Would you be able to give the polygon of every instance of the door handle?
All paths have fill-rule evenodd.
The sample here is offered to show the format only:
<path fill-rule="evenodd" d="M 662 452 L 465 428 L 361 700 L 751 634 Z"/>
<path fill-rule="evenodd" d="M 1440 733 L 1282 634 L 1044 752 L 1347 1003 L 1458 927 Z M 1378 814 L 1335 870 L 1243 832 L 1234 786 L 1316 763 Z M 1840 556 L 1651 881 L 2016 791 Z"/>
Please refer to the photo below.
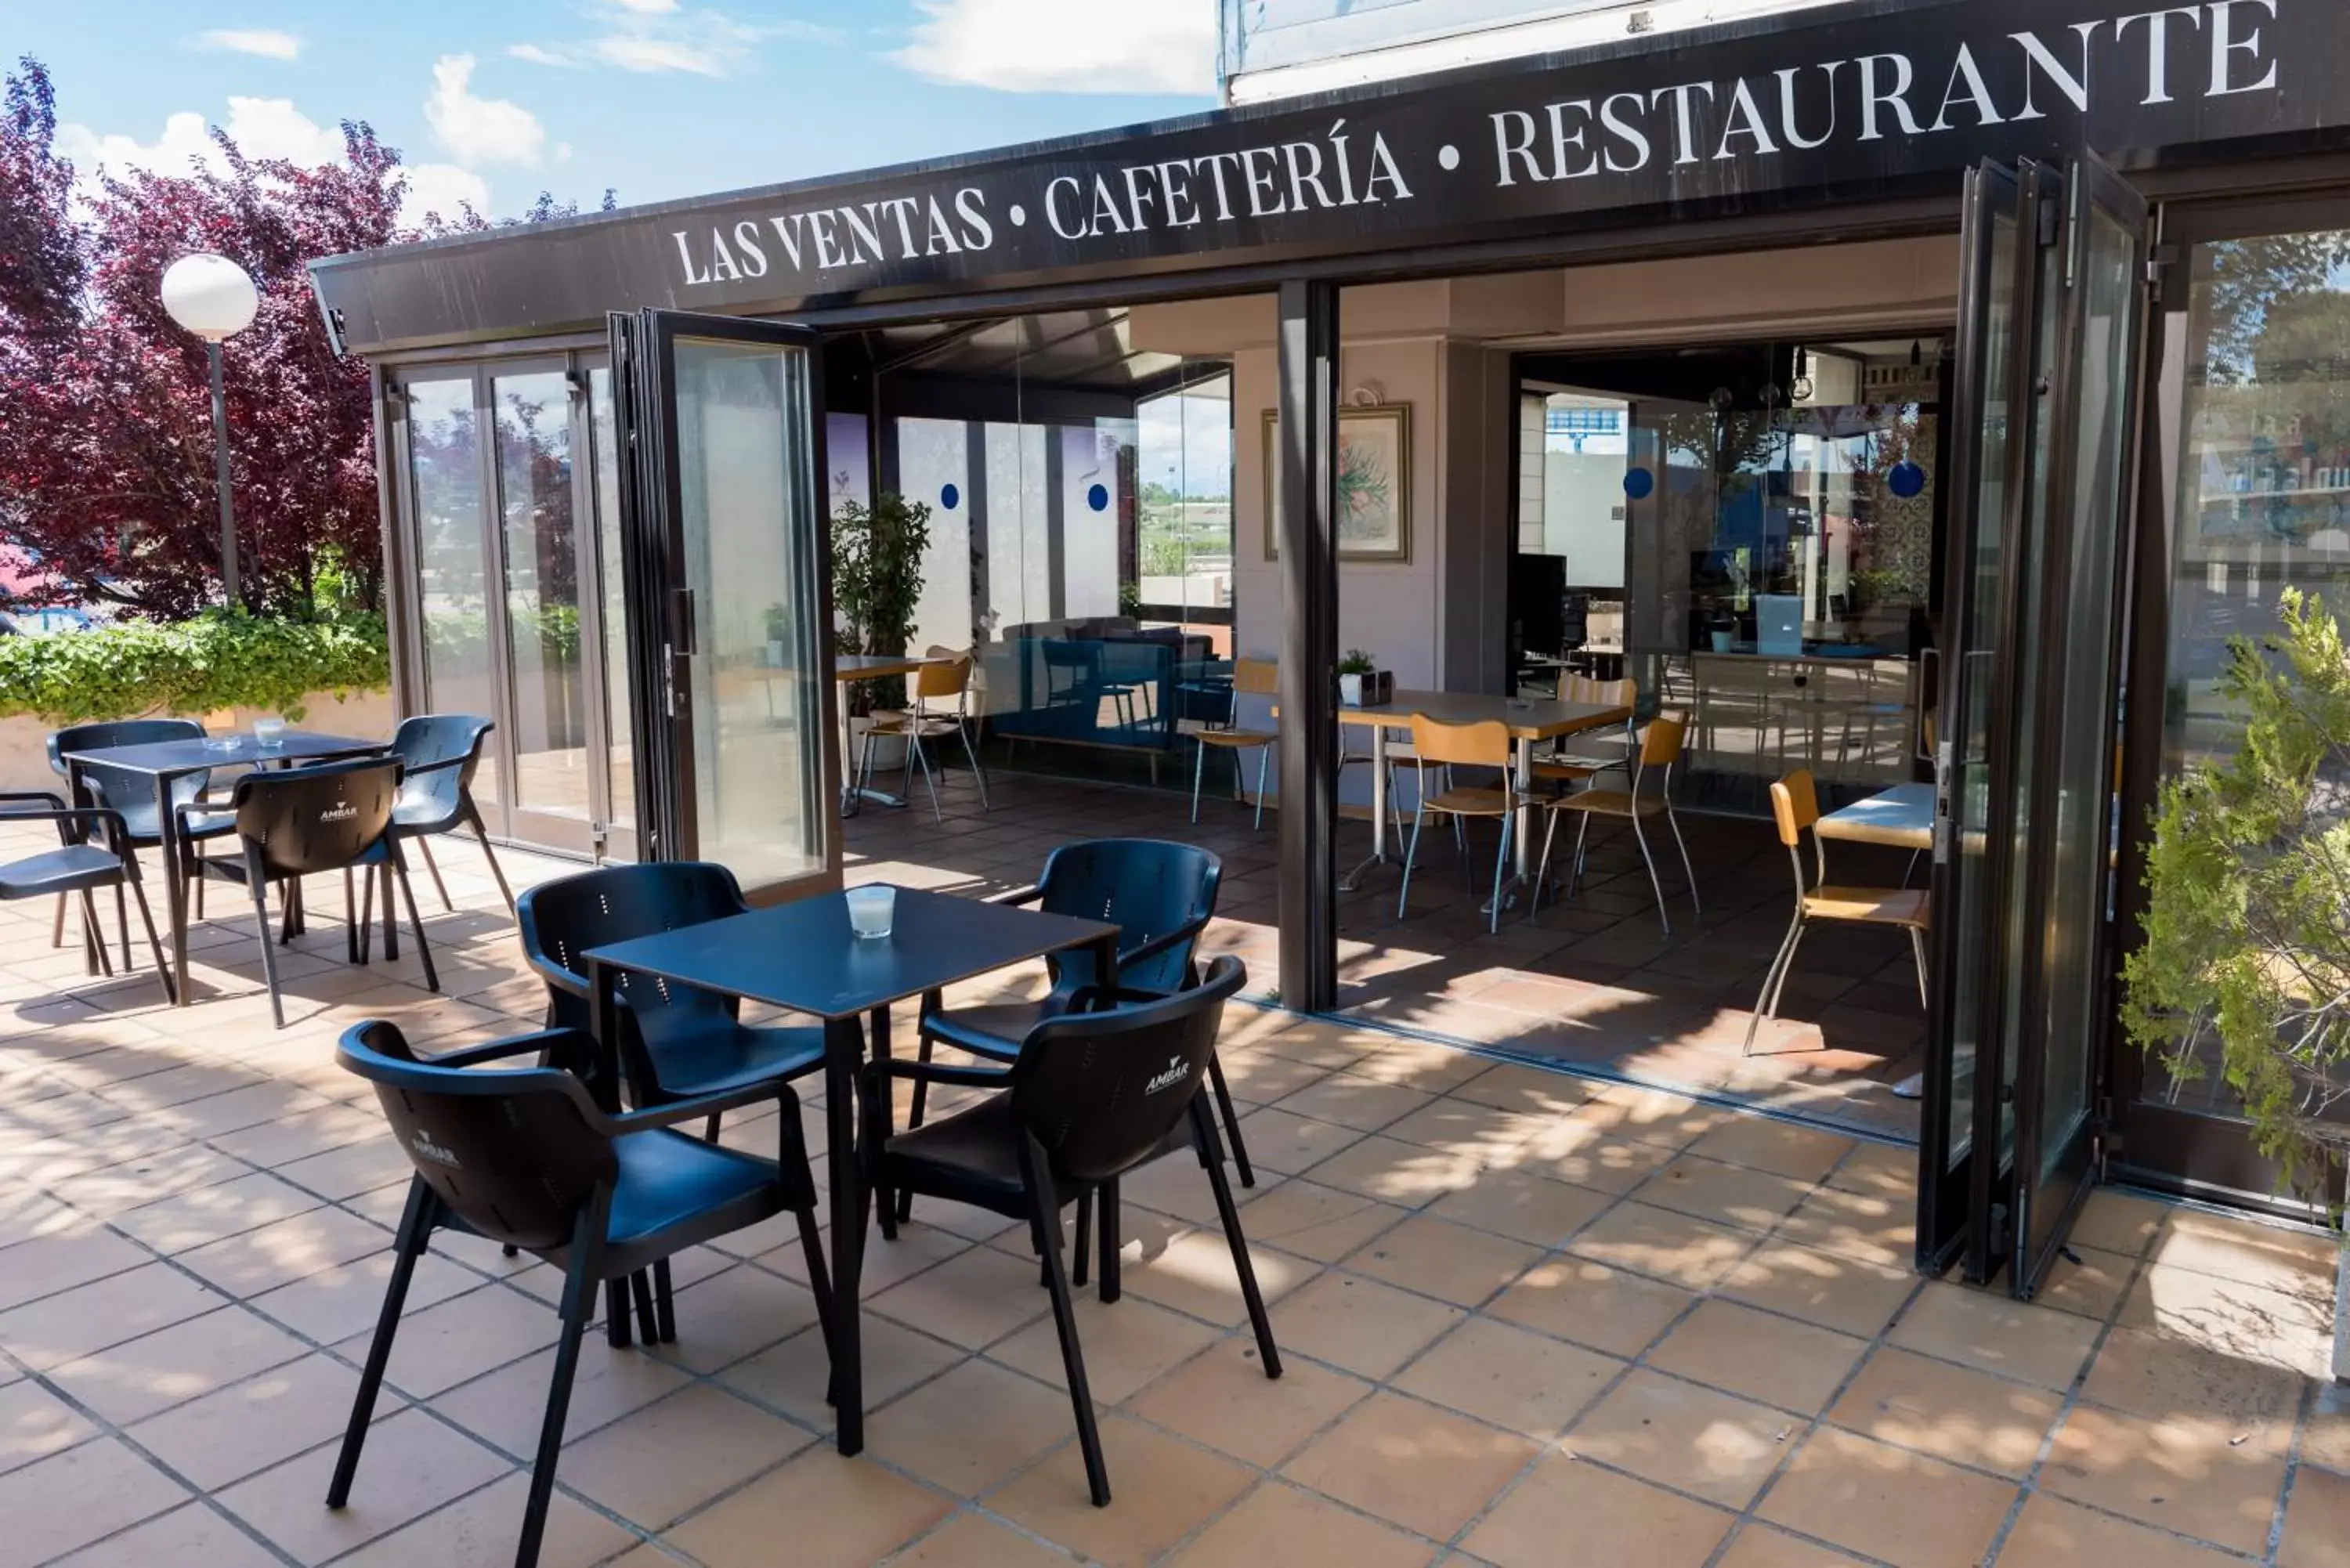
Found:
<path fill-rule="evenodd" d="M 1954 741 L 1943 738 L 1934 750 L 1935 799 L 1932 840 L 1933 857 L 1936 865 L 1948 865 L 1953 835 L 1954 805 L 1952 796 L 1952 777 L 1954 770 Z"/>
<path fill-rule="evenodd" d="M 695 602 L 693 590 L 690 588 L 676 588 L 671 591 L 671 646 L 674 655 L 690 658 L 695 651 Z"/>

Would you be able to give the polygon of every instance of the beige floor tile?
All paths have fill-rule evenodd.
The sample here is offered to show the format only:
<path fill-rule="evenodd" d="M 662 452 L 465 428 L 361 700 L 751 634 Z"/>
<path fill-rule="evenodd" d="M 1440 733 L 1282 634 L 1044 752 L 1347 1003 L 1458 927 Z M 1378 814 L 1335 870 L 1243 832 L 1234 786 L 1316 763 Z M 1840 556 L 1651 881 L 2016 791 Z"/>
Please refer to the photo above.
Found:
<path fill-rule="evenodd" d="M 1283 1180 L 1246 1204 L 1240 1211 L 1243 1227 L 1251 1242 L 1296 1252 L 1326 1263 L 1336 1261 L 1403 1219 L 1408 1210 L 1301 1178 Z"/>
<path fill-rule="evenodd" d="M 1838 1135 L 1757 1116 L 1732 1116 L 1700 1137 L 1688 1152 L 1811 1184 L 1822 1181 L 1856 1146 L 1853 1140 Z"/>
<path fill-rule="evenodd" d="M 557 1314 L 538 1300 L 502 1285 L 485 1284 L 482 1288 L 432 1305 L 404 1312 L 396 1334 L 386 1376 L 389 1384 L 413 1397 L 426 1398 L 555 1344 L 560 1325 Z M 373 1336 L 371 1329 L 334 1347 L 354 1362 L 364 1361 Z"/>
<path fill-rule="evenodd" d="M 1767 1525 L 1749 1523 L 1719 1559 L 1717 1568 L 1848 1568 L 1858 1561 L 1846 1553 L 1805 1541 Z"/>
<path fill-rule="evenodd" d="M 228 1297 L 164 1264 L 153 1263 L 49 1296 L 0 1314 L 0 1346 L 35 1370 L 46 1370 L 226 1304 Z"/>
<path fill-rule="evenodd" d="M 276 1175 L 286 1182 L 330 1200 L 341 1200 L 393 1185 L 405 1186 L 411 1179 L 413 1165 L 397 1140 L 390 1136 L 359 1141 L 276 1168 Z"/>
<path fill-rule="evenodd" d="M 1717 1285 L 1756 1246 L 1753 1234 L 1693 1217 L 1627 1200 L 1607 1211 L 1579 1232 L 1571 1244 L 1572 1253 L 1699 1290 Z"/>
<path fill-rule="evenodd" d="M 1128 1419 L 1112 1417 L 1100 1422 L 1102 1448 L 1114 1501 L 1105 1510 L 1092 1507 L 1080 1451 L 1074 1443 L 1066 1446 L 989 1496 L 988 1506 L 998 1513 L 1108 1568 L 1139 1568 L 1161 1555 L 1228 1507 L 1257 1480 L 1254 1471 Z"/>
<path fill-rule="evenodd" d="M 2013 1485 L 1970 1474 L 1935 1459 L 1833 1428 L 1822 1428 L 1807 1442 L 1758 1510 L 1762 1519 L 1878 1559 L 1922 1568 L 1956 1568 L 1981 1560 L 2016 1494 Z"/>
<path fill-rule="evenodd" d="M 793 1568 L 865 1568 L 939 1523 L 954 1507 L 951 1501 L 863 1459 L 842 1459 L 827 1445 L 818 1445 L 668 1532 L 671 1542 L 710 1568 L 769 1568 L 778 1560 L 778 1543 L 787 1542 Z"/>
<path fill-rule="evenodd" d="M 231 1305 L 57 1367 L 51 1375 L 61 1388 L 109 1420 L 127 1424 L 310 1353 L 308 1346 L 246 1310 Z"/>
<path fill-rule="evenodd" d="M 182 1266 L 219 1288 L 238 1295 L 255 1295 L 324 1270 L 390 1250 L 392 1232 L 338 1209 L 317 1209 L 191 1250 L 178 1257 Z"/>
<path fill-rule="evenodd" d="M 1915 1255 L 1914 1199 L 1820 1188 L 1800 1203 L 1780 1226 L 1779 1236 L 1832 1253 L 1891 1268 L 1909 1268 Z"/>
<path fill-rule="evenodd" d="M 1276 1465 L 1373 1390 L 1371 1385 L 1295 1356 L 1284 1357 L 1281 1378 L 1266 1378 L 1251 1338 L 1232 1335 L 1139 1393 L 1127 1407 L 1135 1415 L 1256 1466 Z"/>
<path fill-rule="evenodd" d="M 248 1304 L 284 1325 L 321 1343 L 331 1344 L 372 1331 L 379 1318 L 393 1261 L 389 1249 L 345 1265 L 322 1271 L 249 1299 Z M 428 1253 L 417 1262 L 404 1304 L 405 1313 L 419 1313 L 437 1303 L 480 1287 L 483 1277 L 442 1257 Z"/>
<path fill-rule="evenodd" d="M 116 1438 L 104 1438 L 38 1460 L 0 1477 L 0 1564 L 37 1564 L 184 1502 L 189 1493 Z"/>
<path fill-rule="evenodd" d="M 339 1444 L 328 1443 L 218 1493 L 217 1501 L 289 1554 L 311 1564 L 360 1546 L 496 1478 L 511 1468 L 506 1460 L 412 1408 L 390 1416 L 372 1426 L 362 1453 L 348 1506 L 337 1511 L 324 1505 Z"/>
<path fill-rule="evenodd" d="M 1463 1548 L 1475 1558 L 1506 1568 L 1553 1568 L 1565 1561 L 1642 1564 L 1644 1568 L 1699 1568 L 1735 1522 L 1732 1515 L 1561 1454 L 1548 1455 L 1466 1538 Z"/>
<path fill-rule="evenodd" d="M 2178 1208 L 2170 1212 L 2149 1253 L 2155 1264 L 2199 1271 L 2229 1280 L 2312 1298 L 2331 1298 L 2339 1243 L 2335 1237 L 2307 1228 L 2277 1226 L 2251 1219 Z"/>
<path fill-rule="evenodd" d="M 1618 1196 L 1632 1190 L 1676 1157 L 1673 1146 L 1629 1137 L 1579 1113 L 1554 1122 L 1509 1152 L 1507 1162 L 1512 1168 Z"/>
<path fill-rule="evenodd" d="M 2210 1417 L 2245 1431 L 2259 1428 L 2282 1437 L 2294 1420 L 2303 1386 L 2301 1376 L 2263 1363 L 2248 1361 L 2147 1329 L 2115 1328 L 2098 1351 L 2082 1391 L 2084 1399 L 2156 1420 L 2175 1417 Z"/>
<path fill-rule="evenodd" d="M 2052 1262 L 2034 1298 L 2043 1304 L 2056 1307 L 2101 1322 L 2113 1317 L 2137 1267 L 2137 1260 L 2087 1247 L 2067 1247 Z"/>
<path fill-rule="evenodd" d="M 2035 1462 L 2063 1402 L 2056 1393 L 1886 1346 L 1876 1353 L 1829 1413 L 1831 1422 L 1889 1444 L 1918 1449 L 1953 1462 L 2022 1479 Z"/>
<path fill-rule="evenodd" d="M 2238 1560 L 2158 1532 L 2043 1494 L 2030 1497 L 1996 1561 L 1999 1568 L 2077 1568 L 2083 1564 L 2128 1564 L 2130 1568 L 2215 1568 Z M 2290 1566 L 2293 1560 L 2287 1554 L 2279 1561 Z M 2342 1559 L 2330 1557 L 2311 1561 L 2335 1562 Z"/>
<path fill-rule="evenodd" d="M 29 1378 L 0 1386 L 0 1475 L 66 1449 L 95 1434 L 99 1428 Z"/>
<path fill-rule="evenodd" d="M 1219 1228 L 1180 1231 L 1147 1244 L 1130 1240 L 1122 1255 L 1121 1283 L 1124 1293 L 1214 1323 L 1232 1327 L 1247 1321 L 1246 1307 L 1228 1241 Z M 1248 1256 L 1262 1295 L 1268 1303 L 1279 1303 L 1321 1272 L 1316 1264 L 1259 1244 L 1251 1235 Z M 1027 1266 L 1030 1292 L 1041 1300 L 1033 1262 Z M 1283 1314 L 1274 1311 L 1277 1333 Z M 1138 1227 L 1130 1223 L 1125 1228 L 1130 1238 Z"/>
<path fill-rule="evenodd" d="M 2098 1325 L 2073 1314 L 2014 1301 L 2006 1296 L 1936 1282 L 1927 1284 L 1891 1332 L 1890 1344 L 2057 1390 L 2067 1387 L 2079 1372 L 2098 1335 Z"/>
<path fill-rule="evenodd" d="M 677 1341 L 659 1346 L 654 1354 L 690 1370 L 707 1373 L 726 1366 L 817 1322 L 818 1315 L 813 1295 L 804 1284 L 743 1264 L 674 1291 Z"/>
<path fill-rule="evenodd" d="M 1591 1102 L 1592 1084 L 1559 1070 L 1509 1063 L 1482 1067 L 1482 1059 L 1440 1045 L 1419 1049 L 1447 1053 L 1457 1064 L 1480 1064 L 1479 1070 L 1449 1089 L 1452 1097 L 1507 1110 L 1556 1116 L 1571 1114 Z M 1371 1064 L 1357 1071 L 1373 1071 Z"/>
<path fill-rule="evenodd" d="M 1283 1468 L 1286 1478 L 1398 1525 L 1440 1540 L 1448 1539 L 1489 1502 L 1539 1451 L 1536 1444 L 1411 1399 L 1383 1392 L 1366 1402 Z"/>
<path fill-rule="evenodd" d="M 1316 1494 L 1271 1480 L 1243 1500 L 1171 1559 L 1170 1568 L 1264 1568 L 1268 1563 L 1288 1568 L 1423 1568 L 1430 1557 L 1430 1544 L 1342 1507 Z"/>
<path fill-rule="evenodd" d="M 984 1246 L 963 1252 L 870 1299 L 869 1310 L 972 1350 L 992 1343 L 1051 1309 L 1045 1293 L 1040 1289 L 1037 1263 Z"/>
<path fill-rule="evenodd" d="M 111 1221 L 118 1230 L 160 1252 L 174 1254 L 320 1207 L 319 1198 L 270 1174 L 255 1172 L 238 1179 L 182 1192 L 116 1215 Z"/>
<path fill-rule="evenodd" d="M 516 1547 L 529 1485 L 527 1473 L 515 1473 L 381 1538 L 340 1561 L 339 1568 L 413 1568 L 417 1564 L 494 1564 L 512 1560 Z M 558 1490 L 550 1501 L 539 1557 L 540 1568 L 590 1568 L 637 1542 L 636 1534 Z"/>
<path fill-rule="evenodd" d="M 1480 1173 L 1473 1186 L 1441 1197 L 1429 1210 L 1431 1214 L 1547 1249 L 1560 1246 L 1614 1201 L 1610 1195 L 1561 1182 L 1529 1171 L 1491 1168 Z"/>
<path fill-rule="evenodd" d="M 1260 1106 L 1272 1104 L 1327 1075 L 1330 1069 L 1261 1050 L 1228 1051 L 1220 1049 L 1219 1054 L 1230 1091 L 1236 1100 Z"/>
<path fill-rule="evenodd" d="M 1772 1230 L 1814 1190 L 1810 1184 L 1685 1153 L 1650 1177 L 1632 1195 L 1637 1201 L 1759 1233 Z"/>
<path fill-rule="evenodd" d="M 1425 1353 L 1394 1379 L 1398 1389 L 1544 1441 L 1554 1439 L 1626 1368 L 1626 1363 L 1505 1324 L 1479 1317 L 1469 1320 Z"/>
<path fill-rule="evenodd" d="M 868 1448 L 874 1455 L 963 1497 L 974 1496 L 1024 1467 L 1048 1448 L 1075 1437 L 1074 1415 L 1067 1395 L 987 1362 L 973 1360 L 961 1365 L 867 1417 Z"/>
<path fill-rule="evenodd" d="M 1241 1118 L 1239 1125 L 1255 1170 L 1286 1176 L 1299 1174 L 1347 1147 L 1364 1136 L 1359 1130 L 1333 1122 L 1301 1116 L 1278 1107 L 1255 1110 Z"/>
<path fill-rule="evenodd" d="M 711 1386 L 696 1386 L 638 1410 L 567 1446 L 561 1458 L 562 1482 L 609 1510 L 649 1529 L 659 1529 L 810 1444 L 809 1433 Z"/>
<path fill-rule="evenodd" d="M 1379 1236 L 1345 1261 L 1342 1267 L 1413 1291 L 1470 1307 L 1477 1306 L 1522 1274 L 1541 1254 L 1542 1249 L 1433 1218 L 1415 1217 Z"/>
<path fill-rule="evenodd" d="M 1919 1286 L 1913 1272 L 1822 1252 L 1792 1241 L 1768 1240 L 1730 1273 L 1719 1289 L 1723 1295 L 1843 1332 L 1872 1338 L 1888 1324 Z"/>
<path fill-rule="evenodd" d="M 1505 1162 L 1509 1153 L 1557 1118 L 1551 1113 L 1534 1113 L 1484 1105 L 1455 1096 L 1434 1102 L 1380 1129 L 1383 1136 L 1487 1164 Z"/>
<path fill-rule="evenodd" d="M 80 1222 L 48 1229 L 36 1238 L 0 1249 L 0 1309 L 11 1308 L 151 1262 L 151 1253 L 93 1223 Z"/>
<path fill-rule="evenodd" d="M 2116 1322 L 2126 1327 L 2151 1330 L 2239 1360 L 2288 1368 L 2310 1377 L 2330 1381 L 2334 1303 L 2330 1288 L 2324 1293 L 2287 1292 L 2178 1267 L 2156 1264 L 2143 1269 L 2125 1297 Z"/>
<path fill-rule="evenodd" d="M 2314 1388 L 2310 1414 L 2302 1437 L 2302 1460 L 2304 1465 L 2315 1465 L 2350 1476 L 2350 1387 L 2327 1381 Z"/>
<path fill-rule="evenodd" d="M 1772 1314 L 1734 1302 L 1713 1300 L 1703 1303 L 1649 1354 L 1651 1366 L 1807 1416 L 1824 1409 L 1868 1347 L 1864 1340 Z"/>
<path fill-rule="evenodd" d="M 2101 1189 L 2090 1193 L 2069 1234 L 2074 1243 L 2133 1257 L 2143 1255 L 2162 1231 L 2163 1223 L 2174 1210 L 2174 1207 L 2109 1189 Z"/>
<path fill-rule="evenodd" d="M 1824 1185 L 1839 1189 L 1915 1201 L 1920 1157 L 1916 1147 L 1862 1142 L 1824 1179 Z"/>
<path fill-rule="evenodd" d="M 1118 1403 L 1198 1353 L 1218 1335 L 1215 1329 L 1145 1300 L 1125 1299 L 1107 1305 L 1090 1293 L 1076 1300 L 1076 1314 L 1088 1382 L 1095 1399 L 1105 1406 Z M 989 1349 L 990 1357 L 1060 1388 L 1067 1386 L 1056 1329 L 1049 1318 L 1028 1326 Z"/>
<path fill-rule="evenodd" d="M 963 1511 L 890 1559 L 892 1568 L 1066 1568 L 1069 1560 L 1065 1554 L 982 1515 Z"/>
<path fill-rule="evenodd" d="M 721 1382 L 755 1400 L 770 1405 L 820 1430 L 831 1428 L 835 1416 L 826 1398 L 831 1364 L 819 1328 L 811 1327 L 754 1356 L 735 1364 L 718 1375 Z M 967 1353 L 872 1314 L 866 1314 L 860 1327 L 860 1365 L 868 1407 L 878 1407 L 964 1358 Z"/>
<path fill-rule="evenodd" d="M 2277 1557 L 2278 1568 L 2342 1568 L 2350 1563 L 2350 1480 L 2325 1470 L 2304 1467 L 2295 1478 L 2286 1513 L 2284 1532 Z"/>
<path fill-rule="evenodd" d="M 201 1503 L 189 1503 L 57 1561 L 57 1568 L 154 1568 L 158 1563 L 208 1568 L 273 1568 L 281 1561 L 220 1512 Z"/>
<path fill-rule="evenodd" d="M 2237 1434 L 2229 1424 L 2202 1417 L 2158 1423 L 2079 1406 L 2067 1416 L 2057 1435 L 2040 1484 L 2045 1490 L 2241 1552 L 2263 1551 L 2286 1469 L 2282 1453 L 2260 1441 L 2236 1442 Z"/>
<path fill-rule="evenodd" d="M 1128 1208 L 1151 1210 L 1185 1220 L 1193 1225 L 1214 1225 L 1218 1219 L 1211 1182 L 1189 1152 L 1163 1157 L 1120 1180 L 1122 1202 Z M 1259 1163 L 1253 1168 L 1260 1188 L 1249 1189 L 1239 1181 L 1237 1170 L 1228 1167 L 1227 1177 L 1236 1202 L 1277 1181 L 1286 1173 Z M 1314 1124 L 1337 1131 L 1332 1124 Z M 1254 1161 L 1254 1144 L 1248 1146 Z M 1001 1234 L 1003 1227 L 986 1234 Z"/>
<path fill-rule="evenodd" d="M 1698 1298 L 1685 1289 L 1570 1254 L 1536 1264 L 1484 1309 L 1492 1315 L 1627 1358 L 1641 1352 Z"/>
<path fill-rule="evenodd" d="M 1747 1505 L 1784 1457 L 1787 1446 L 1802 1432 L 1803 1423 L 1779 1411 L 1650 1371 L 1637 1370 L 1576 1425 L 1567 1438 L 1566 1450 L 1734 1509 Z"/>
<path fill-rule="evenodd" d="M 1273 1314 L 1277 1344 L 1367 1377 L 1385 1378 L 1465 1315 L 1460 1309 L 1370 1280 L 1329 1272 L 1288 1296 Z"/>
<path fill-rule="evenodd" d="M 1416 1208 L 1474 1184 L 1483 1165 L 1477 1158 L 1374 1134 L 1313 1167 L 1308 1174 L 1314 1182 L 1407 1208 Z"/>
<path fill-rule="evenodd" d="M 1367 1133 L 1377 1131 L 1432 1103 L 1434 1096 L 1398 1085 L 1381 1083 L 1346 1073 L 1336 1073 L 1300 1088 L 1278 1102 L 1277 1109 Z"/>
<path fill-rule="evenodd" d="M 492 1445 L 525 1460 L 536 1452 L 556 1353 L 553 1345 L 430 1398 L 432 1408 Z M 573 1441 L 679 1390 L 690 1380 L 685 1373 L 637 1349 L 612 1351 L 599 1332 L 590 1332 L 584 1340 L 567 1413 L 566 1441 Z"/>
<path fill-rule="evenodd" d="M 234 1384 L 127 1428 L 127 1435 L 189 1481 L 213 1491 L 341 1434 L 359 1385 L 359 1375 L 324 1355 L 310 1355 Z M 385 1389 L 375 1407 L 379 1417 L 394 1412 L 401 1402 L 396 1393 Z"/>

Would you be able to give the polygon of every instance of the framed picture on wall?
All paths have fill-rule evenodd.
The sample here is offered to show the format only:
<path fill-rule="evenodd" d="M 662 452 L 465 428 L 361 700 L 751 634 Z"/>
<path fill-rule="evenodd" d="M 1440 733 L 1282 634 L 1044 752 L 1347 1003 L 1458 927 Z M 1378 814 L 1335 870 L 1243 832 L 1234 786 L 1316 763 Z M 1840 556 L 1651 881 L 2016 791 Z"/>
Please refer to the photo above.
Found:
<path fill-rule="evenodd" d="M 1411 548 L 1409 404 L 1389 403 L 1342 407 L 1339 412 L 1339 448 L 1337 457 L 1337 549 L 1342 561 L 1408 564 Z M 1264 552 L 1266 560 L 1276 559 L 1280 524 L 1280 448 L 1277 411 L 1266 410 L 1263 419 L 1264 490 Z"/>

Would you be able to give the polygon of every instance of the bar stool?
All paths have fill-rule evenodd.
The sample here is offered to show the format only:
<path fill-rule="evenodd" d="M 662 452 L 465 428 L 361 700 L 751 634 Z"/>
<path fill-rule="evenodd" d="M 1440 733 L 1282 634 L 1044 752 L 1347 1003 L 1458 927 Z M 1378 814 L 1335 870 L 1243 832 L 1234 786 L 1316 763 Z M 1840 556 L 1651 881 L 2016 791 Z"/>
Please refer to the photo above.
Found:
<path fill-rule="evenodd" d="M 1513 766 L 1513 741 L 1508 726 L 1497 720 L 1451 725 L 1416 712 L 1410 718 L 1418 788 L 1411 834 L 1407 845 L 1397 912 L 1399 919 L 1404 915 L 1421 830 L 1430 813 L 1451 817 L 1466 871 L 1469 867 L 1465 820 L 1471 818 L 1499 818 L 1502 826 L 1489 929 L 1497 933 L 1502 903 L 1502 882 L 1514 833 L 1517 815 L 1522 804 Z M 1451 774 L 1456 764 L 1497 769 L 1503 784 L 1499 789 L 1457 787 Z M 1445 787 L 1432 794 L 1427 785 L 1430 767 L 1443 769 Z M 1472 871 L 1468 879 L 1474 893 Z"/>

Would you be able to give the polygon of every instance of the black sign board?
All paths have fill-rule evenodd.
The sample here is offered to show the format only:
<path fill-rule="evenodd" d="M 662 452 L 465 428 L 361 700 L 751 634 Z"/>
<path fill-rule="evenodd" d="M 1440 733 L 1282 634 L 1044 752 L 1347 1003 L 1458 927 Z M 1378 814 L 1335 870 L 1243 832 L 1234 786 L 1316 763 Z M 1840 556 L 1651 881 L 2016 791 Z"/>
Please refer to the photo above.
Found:
<path fill-rule="evenodd" d="M 1568 229 L 1644 215 L 1712 214 L 1907 189 L 1980 161 L 2090 148 L 2126 169 L 2231 142 L 2287 146 L 2350 126 L 2350 6 L 2342 0 L 2216 0 L 2145 9 L 2150 0 L 1937 0 L 1840 6 L 1586 54 L 1477 69 L 951 161 L 436 242 L 317 264 L 317 291 L 354 351 L 593 326 L 608 309 L 645 306 L 762 314 L 867 298 L 1325 256 Z"/>

